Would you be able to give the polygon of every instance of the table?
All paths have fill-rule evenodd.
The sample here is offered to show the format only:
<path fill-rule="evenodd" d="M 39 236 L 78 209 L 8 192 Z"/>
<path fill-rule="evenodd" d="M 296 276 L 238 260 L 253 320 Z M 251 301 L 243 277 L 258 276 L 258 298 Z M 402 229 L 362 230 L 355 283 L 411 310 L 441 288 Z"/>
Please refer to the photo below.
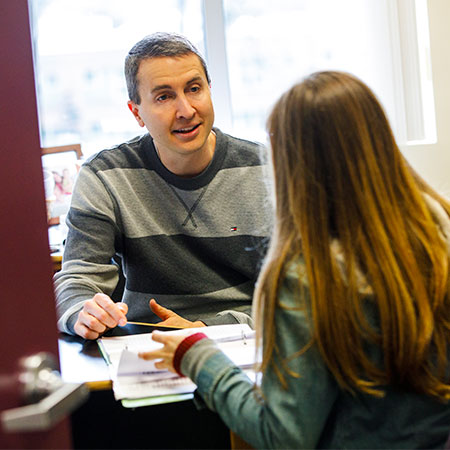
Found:
<path fill-rule="evenodd" d="M 48 231 L 49 244 L 51 251 L 51 257 L 53 265 L 53 271 L 56 272 L 60 270 L 61 268 L 63 249 L 63 243 L 67 235 L 67 226 L 60 224 L 59 218 L 58 216 L 58 221 L 49 224 Z"/>
<path fill-rule="evenodd" d="M 50 254 L 53 266 L 53 272 L 55 273 L 61 270 L 62 258 L 62 250 Z"/>
<path fill-rule="evenodd" d="M 124 408 L 121 403 L 114 399 L 108 368 L 99 351 L 96 341 L 86 341 L 76 336 L 61 335 L 59 341 L 61 374 L 64 381 L 86 383 L 91 390 L 89 400 L 71 415 L 73 443 L 75 449 L 88 448 L 107 449 L 141 448 L 230 449 L 230 432 L 218 415 L 206 409 L 198 410 L 192 400 L 178 402 L 132 409 Z"/>
<path fill-rule="evenodd" d="M 78 337 L 62 334 L 58 341 L 60 356 L 61 375 L 64 382 L 71 383 L 86 383 L 90 390 L 112 389 L 112 384 L 107 366 L 99 351 L 98 346 L 96 341 L 88 341 Z"/>

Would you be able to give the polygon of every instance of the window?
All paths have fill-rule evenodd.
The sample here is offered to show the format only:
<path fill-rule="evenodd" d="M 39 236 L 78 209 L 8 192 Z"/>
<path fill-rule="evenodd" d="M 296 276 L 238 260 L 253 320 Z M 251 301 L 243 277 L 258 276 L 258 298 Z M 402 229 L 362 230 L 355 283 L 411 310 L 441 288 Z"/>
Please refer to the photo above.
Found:
<path fill-rule="evenodd" d="M 186 35 L 206 57 L 211 75 L 217 126 L 239 137 L 265 142 L 265 123 L 268 112 L 279 95 L 294 83 L 313 71 L 328 69 L 349 71 L 361 78 L 375 91 L 385 108 L 400 143 L 432 140 L 434 135 L 434 109 L 429 58 L 426 0 L 210 0 L 95 0 L 31 0 L 42 146 L 52 146 L 81 142 L 85 156 L 142 133 L 126 106 L 128 98 L 123 73 L 123 62 L 128 49 L 142 37 L 155 31 L 175 31 Z"/>
<path fill-rule="evenodd" d="M 233 129 L 237 135 L 262 139 L 266 117 L 271 107 L 278 97 L 295 82 L 312 72 L 320 70 L 343 70 L 353 73 L 367 83 L 375 92 L 384 106 L 399 141 L 421 140 L 433 135 L 433 117 L 430 113 L 433 109 L 430 67 L 427 59 L 427 13 L 425 1 L 403 0 L 280 0 L 276 2 L 256 0 L 224 0 L 226 45 L 228 61 L 233 123 Z M 427 74 L 423 70 L 424 66 L 429 68 Z"/>
<path fill-rule="evenodd" d="M 128 98 L 123 70 L 124 59 L 128 51 L 139 39 L 155 31 L 172 31 L 184 34 L 204 53 L 202 0 L 129 0 L 125 2 L 116 0 L 30 0 L 33 30 L 38 101 L 42 147 L 48 147 L 81 142 L 85 156 L 138 135 L 142 131 L 129 111 L 126 103 Z"/>

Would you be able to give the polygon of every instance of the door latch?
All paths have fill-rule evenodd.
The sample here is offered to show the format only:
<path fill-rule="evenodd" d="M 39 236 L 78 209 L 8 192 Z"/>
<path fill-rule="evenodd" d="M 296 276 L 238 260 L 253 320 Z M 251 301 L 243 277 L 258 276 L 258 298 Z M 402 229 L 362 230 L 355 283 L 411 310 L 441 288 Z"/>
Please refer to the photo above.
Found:
<path fill-rule="evenodd" d="M 89 390 L 85 384 L 71 383 L 64 383 L 57 368 L 56 359 L 50 353 L 42 352 L 21 359 L 20 366 L 19 381 L 25 406 L 7 410 L 1 412 L 1 421 L 5 432 L 21 432 L 44 431 L 49 429 L 63 418 L 69 414 L 86 400 L 89 394 Z"/>

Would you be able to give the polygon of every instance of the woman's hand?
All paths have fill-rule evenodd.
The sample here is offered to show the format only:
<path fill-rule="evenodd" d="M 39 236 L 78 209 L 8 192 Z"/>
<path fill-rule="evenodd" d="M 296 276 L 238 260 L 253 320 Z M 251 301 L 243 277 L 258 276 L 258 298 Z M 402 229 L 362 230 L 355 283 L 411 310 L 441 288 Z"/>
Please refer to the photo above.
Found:
<path fill-rule="evenodd" d="M 152 339 L 157 342 L 162 343 L 164 346 L 160 349 L 148 352 L 143 352 L 139 353 L 139 357 L 145 360 L 152 360 L 156 359 L 161 361 L 154 362 L 157 369 L 166 369 L 172 372 L 176 373 L 173 364 L 174 355 L 179 345 L 186 337 L 186 335 L 170 335 L 165 332 L 154 331 L 152 334 Z"/>

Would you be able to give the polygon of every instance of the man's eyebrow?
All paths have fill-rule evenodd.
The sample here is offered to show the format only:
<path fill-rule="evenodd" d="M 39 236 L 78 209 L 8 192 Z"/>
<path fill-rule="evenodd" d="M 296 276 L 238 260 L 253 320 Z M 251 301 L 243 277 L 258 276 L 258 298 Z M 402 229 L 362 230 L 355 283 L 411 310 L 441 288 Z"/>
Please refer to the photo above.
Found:
<path fill-rule="evenodd" d="M 155 93 L 154 92 L 166 89 L 172 89 L 172 87 L 171 86 L 166 84 L 167 85 L 158 85 L 154 87 L 151 91 L 151 93 Z"/>
<path fill-rule="evenodd" d="M 167 84 L 161 84 L 163 85 L 158 85 L 154 87 L 151 91 L 151 93 L 153 93 L 162 90 L 168 89 L 172 89 L 172 86 Z M 186 86 L 187 86 L 195 82 L 200 82 L 203 80 L 201 76 L 196 76 L 186 82 Z"/>
<path fill-rule="evenodd" d="M 203 78 L 200 76 L 196 76 L 194 77 L 185 84 L 188 85 L 189 85 L 195 82 L 199 82 L 203 81 Z"/>

